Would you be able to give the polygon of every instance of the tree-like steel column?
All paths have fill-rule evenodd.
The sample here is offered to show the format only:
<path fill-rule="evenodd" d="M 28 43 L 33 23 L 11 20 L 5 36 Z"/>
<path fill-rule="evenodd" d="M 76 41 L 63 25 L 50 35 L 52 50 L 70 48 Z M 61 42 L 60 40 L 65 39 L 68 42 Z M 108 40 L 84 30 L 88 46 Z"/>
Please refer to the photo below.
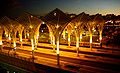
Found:
<path fill-rule="evenodd" d="M 16 33 L 18 32 L 14 31 L 12 32 L 13 36 L 12 34 L 13 38 L 13 44 L 14 50 L 13 48 L 14 52 L 14 55 L 16 55 Z"/>
<path fill-rule="evenodd" d="M 80 34 L 80 43 L 82 40 L 82 31 Z"/>
<path fill-rule="evenodd" d="M 99 40 L 100 38 L 100 47 L 102 47 L 102 31 L 98 32 L 100 33 Z"/>
<path fill-rule="evenodd" d="M 59 36 L 57 36 L 57 65 L 60 65 L 59 54 Z"/>
<path fill-rule="evenodd" d="M 92 31 L 90 29 L 90 48 L 92 51 Z"/>
<path fill-rule="evenodd" d="M 77 52 L 77 56 L 79 56 L 79 36 L 77 36 L 76 39 L 76 44 Z"/>
<path fill-rule="evenodd" d="M 63 37 L 65 40 L 65 35 L 66 33 L 64 29 L 63 33 Z"/>
<path fill-rule="evenodd" d="M 53 50 L 55 53 L 55 36 L 53 34 L 52 38 L 53 36 Z"/>
<path fill-rule="evenodd" d="M 2 52 L 2 33 L 3 33 L 2 29 L 0 29 L 0 49 Z"/>
<path fill-rule="evenodd" d="M 68 46 L 70 47 L 71 42 L 70 41 L 70 36 L 71 32 L 68 32 Z"/>
<path fill-rule="evenodd" d="M 19 31 L 19 35 L 20 41 L 21 46 L 20 47 L 24 46 L 22 44 L 22 31 Z"/>

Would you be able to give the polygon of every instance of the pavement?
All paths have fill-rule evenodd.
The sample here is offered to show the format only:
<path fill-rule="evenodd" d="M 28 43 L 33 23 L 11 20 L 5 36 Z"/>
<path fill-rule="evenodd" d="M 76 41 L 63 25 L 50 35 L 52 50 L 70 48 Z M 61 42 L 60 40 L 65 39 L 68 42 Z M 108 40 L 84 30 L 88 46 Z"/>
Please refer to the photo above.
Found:
<path fill-rule="evenodd" d="M 72 59 L 70 60 L 74 59 L 87 60 L 95 62 L 97 62 L 95 61 L 100 62 L 114 64 L 118 64 L 120 63 L 120 59 L 118 60 L 117 60 L 113 58 L 104 57 L 92 55 L 85 54 L 79 53 L 79 56 L 77 56 L 77 53 L 73 52 L 65 51 L 61 50 L 61 49 L 70 50 L 76 51 L 76 47 L 75 46 L 71 46 L 69 47 L 65 45 L 60 45 L 60 55 L 62 57 L 67 57 Z M 56 59 L 52 59 L 48 57 L 48 58 L 36 55 L 35 54 L 35 58 L 34 62 L 36 63 L 45 65 L 58 68 L 57 64 L 57 60 Z M 17 47 L 16 53 L 20 56 L 28 58 L 31 58 L 32 57 L 31 48 L 32 50 L 31 46 L 25 46 L 21 47 Z M 100 53 L 105 53 L 119 55 L 120 51 L 118 51 L 114 52 L 110 50 L 111 51 L 98 51 L 98 49 L 96 48 L 92 48 L 92 50 L 89 48 L 84 47 L 80 47 L 79 51 L 93 52 Z M 41 48 L 37 48 L 37 50 L 35 50 L 35 52 L 42 53 L 50 55 L 54 55 L 55 56 L 57 55 L 55 51 L 54 53 L 52 49 Z M 79 66 L 79 64 L 78 64 L 67 62 L 60 60 L 61 68 L 66 69 L 62 67 L 66 64 L 69 64 L 75 66 Z M 46 43 L 38 43 L 38 47 L 39 46 L 47 47 L 46 46 L 49 48 L 52 48 L 53 46 L 53 45 Z M 27 54 L 23 52 L 24 53 L 20 52 L 19 51 L 19 50 L 28 51 L 29 51 L 29 54 Z M 8 50 L 5 50 L 4 48 L 3 52 L 8 53 Z M 10 54 L 12 54 L 15 52 L 13 51 L 11 49 Z M 30 44 L 30 42 L 27 42 L 27 44 Z M 108 47 L 106 48 L 110 48 L 112 47 Z M 7 46 L 5 45 L 4 45 L 2 46 Z M 23 44 L 25 43 L 24 41 Z M 103 47 L 105 47 L 104 45 Z"/>

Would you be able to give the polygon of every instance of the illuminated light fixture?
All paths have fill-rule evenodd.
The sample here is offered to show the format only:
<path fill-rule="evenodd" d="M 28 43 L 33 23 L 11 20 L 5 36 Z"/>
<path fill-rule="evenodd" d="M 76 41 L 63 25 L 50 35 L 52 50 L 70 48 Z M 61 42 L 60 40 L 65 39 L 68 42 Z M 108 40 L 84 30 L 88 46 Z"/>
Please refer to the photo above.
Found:
<path fill-rule="evenodd" d="M 0 45 L 2 45 L 2 40 L 0 40 Z"/>
<path fill-rule="evenodd" d="M 100 37 L 100 40 L 102 40 L 102 37 Z"/>
<path fill-rule="evenodd" d="M 43 30 L 40 31 L 43 33 Z"/>
<path fill-rule="evenodd" d="M 56 28 L 59 28 L 59 25 L 57 25 Z"/>
<path fill-rule="evenodd" d="M 20 34 L 19 35 L 20 37 Z"/>
<path fill-rule="evenodd" d="M 6 37 L 8 37 L 8 34 L 6 34 Z"/>
<path fill-rule="evenodd" d="M 31 24 L 30 26 L 31 30 L 33 28 Z"/>
<path fill-rule="evenodd" d="M 70 36 L 68 39 L 69 43 L 70 41 Z"/>
<path fill-rule="evenodd" d="M 90 40 L 90 43 L 92 43 L 92 40 Z"/>
<path fill-rule="evenodd" d="M 95 28 L 91 29 L 94 30 L 94 29 Z"/>
<path fill-rule="evenodd" d="M 38 40 L 39 36 L 38 34 L 36 38 L 37 38 Z"/>
<path fill-rule="evenodd" d="M 20 42 L 22 42 L 22 38 L 20 38 Z"/>
<path fill-rule="evenodd" d="M 10 33 L 9 35 L 9 40 L 11 40 Z"/>
<path fill-rule="evenodd" d="M 29 37 L 29 33 L 27 33 L 28 38 Z"/>
<path fill-rule="evenodd" d="M 76 25 L 75 28 L 77 28 Z"/>
<path fill-rule="evenodd" d="M 63 35 L 63 39 L 65 39 L 65 35 Z"/>
<path fill-rule="evenodd" d="M 56 16 L 56 13 L 54 13 L 54 16 Z"/>
<path fill-rule="evenodd" d="M 67 30 L 66 33 L 68 33 Z"/>
<path fill-rule="evenodd" d="M 31 17 L 32 18 L 33 18 L 32 14 Z"/>
<path fill-rule="evenodd" d="M 13 44 L 15 50 L 16 48 L 16 42 L 14 40 L 14 46 Z"/>
<path fill-rule="evenodd" d="M 80 36 L 80 39 L 82 39 L 82 36 Z"/>
<path fill-rule="evenodd" d="M 45 22 L 42 22 L 42 24 L 45 24 Z"/>

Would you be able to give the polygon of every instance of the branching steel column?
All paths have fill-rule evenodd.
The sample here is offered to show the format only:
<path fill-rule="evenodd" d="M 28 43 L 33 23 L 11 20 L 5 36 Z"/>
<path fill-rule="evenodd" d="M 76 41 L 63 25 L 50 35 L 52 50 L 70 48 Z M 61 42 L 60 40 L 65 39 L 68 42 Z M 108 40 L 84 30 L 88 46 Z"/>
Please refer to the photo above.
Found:
<path fill-rule="evenodd" d="M 53 37 L 53 50 L 55 53 L 55 36 L 51 36 Z"/>
<path fill-rule="evenodd" d="M 70 47 L 71 42 L 70 41 L 70 32 L 68 32 L 68 46 Z"/>
<path fill-rule="evenodd" d="M 98 32 L 100 33 L 100 38 L 99 36 L 100 42 L 100 47 L 102 47 L 102 31 Z"/>
<path fill-rule="evenodd" d="M 59 35 L 57 38 L 57 65 L 60 65 L 59 58 Z"/>
<path fill-rule="evenodd" d="M 79 36 L 77 36 L 76 39 L 76 44 L 77 52 L 77 56 L 79 56 Z"/>
<path fill-rule="evenodd" d="M 90 31 L 90 48 L 92 51 L 92 31 Z"/>

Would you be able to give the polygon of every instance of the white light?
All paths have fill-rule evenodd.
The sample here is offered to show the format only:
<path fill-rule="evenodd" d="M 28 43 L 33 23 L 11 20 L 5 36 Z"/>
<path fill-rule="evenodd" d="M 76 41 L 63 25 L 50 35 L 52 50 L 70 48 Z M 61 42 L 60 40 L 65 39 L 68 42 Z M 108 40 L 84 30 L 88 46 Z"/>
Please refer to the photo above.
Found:
<path fill-rule="evenodd" d="M 2 45 L 2 40 L 0 40 L 0 45 Z"/>
<path fill-rule="evenodd" d="M 54 13 L 54 16 L 56 16 L 56 13 Z"/>
<path fill-rule="evenodd" d="M 32 18 L 33 18 L 32 14 L 31 17 Z"/>
<path fill-rule="evenodd" d="M 76 25 L 75 28 L 77 28 Z"/>
<path fill-rule="evenodd" d="M 40 31 L 43 32 L 43 30 Z"/>
<path fill-rule="evenodd" d="M 9 40 L 11 40 L 10 33 L 9 35 Z"/>
<path fill-rule="evenodd" d="M 45 22 L 42 22 L 42 24 L 45 24 Z"/>
<path fill-rule="evenodd" d="M 82 39 L 82 36 L 80 36 L 80 39 Z"/>
<path fill-rule="evenodd" d="M 70 36 L 68 39 L 69 43 L 70 41 Z"/>
<path fill-rule="evenodd" d="M 20 38 L 20 42 L 22 42 L 22 38 Z"/>
<path fill-rule="evenodd" d="M 56 28 L 59 28 L 59 25 L 57 25 Z"/>
<path fill-rule="evenodd" d="M 31 30 L 33 28 L 31 24 L 30 26 Z"/>
<path fill-rule="evenodd" d="M 38 34 L 36 38 L 37 38 L 38 40 L 39 36 Z"/>
<path fill-rule="evenodd" d="M 90 40 L 90 43 L 92 43 L 92 40 Z"/>
<path fill-rule="evenodd" d="M 16 49 L 16 42 L 14 40 L 14 49 Z"/>
<path fill-rule="evenodd" d="M 67 30 L 66 33 L 68 33 Z"/>
<path fill-rule="evenodd" d="M 102 37 L 100 37 L 100 40 L 102 40 Z"/>
<path fill-rule="evenodd" d="M 29 37 L 29 33 L 27 33 L 28 38 Z"/>

